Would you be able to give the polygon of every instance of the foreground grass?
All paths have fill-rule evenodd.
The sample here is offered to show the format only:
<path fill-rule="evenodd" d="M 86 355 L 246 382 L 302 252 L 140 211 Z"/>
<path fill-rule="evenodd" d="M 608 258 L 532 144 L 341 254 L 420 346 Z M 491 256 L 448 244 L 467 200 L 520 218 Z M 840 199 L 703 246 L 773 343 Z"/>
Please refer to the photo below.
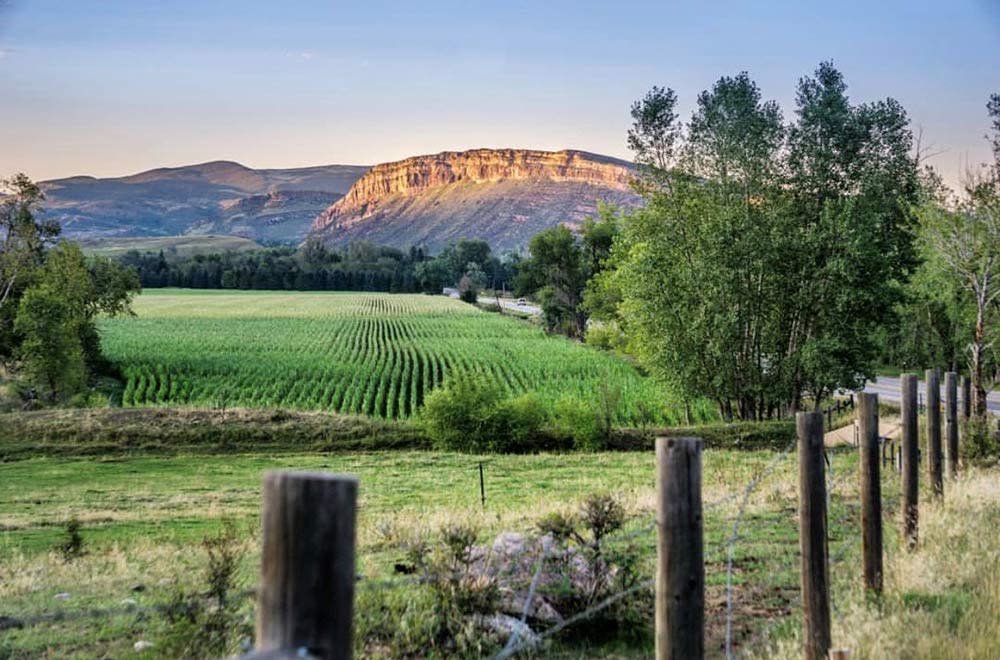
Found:
<path fill-rule="evenodd" d="M 121 456 L 104 460 L 45 456 L 0 465 L 0 614 L 31 622 L 19 630 L 0 630 L 0 657 L 116 657 L 131 653 L 136 640 L 153 641 L 152 656 L 169 631 L 155 608 L 179 588 L 200 589 L 207 560 L 199 542 L 231 521 L 237 526 L 242 557 L 237 578 L 242 588 L 252 588 L 257 579 L 260 477 L 267 469 L 317 469 L 358 474 L 361 479 L 358 552 L 362 584 L 396 579 L 392 566 L 403 558 L 399 539 L 435 537 L 442 526 L 459 522 L 476 526 L 481 544 L 503 531 L 530 532 L 546 512 L 573 510 L 588 493 L 608 490 L 624 502 L 630 515 L 629 530 L 642 530 L 651 521 L 654 503 L 652 452 L 479 456 L 421 451 L 317 453 L 238 452 L 224 455 Z M 1000 604 L 1000 552 L 994 538 L 1000 515 L 996 472 L 971 473 L 948 485 L 945 503 L 921 502 L 921 546 L 911 554 L 898 548 L 898 477 L 884 473 L 887 550 L 887 593 L 879 604 L 868 603 L 860 590 L 859 546 L 855 451 L 848 448 L 832 452 L 830 545 L 833 562 L 834 643 L 862 658 L 994 657 Z M 708 655 L 724 655 L 726 596 L 726 539 L 740 520 L 739 539 L 734 545 L 733 634 L 735 652 L 767 657 L 799 657 L 798 564 L 796 462 L 793 453 L 777 458 L 776 468 L 750 495 L 741 518 L 739 497 L 746 483 L 760 475 L 777 455 L 771 451 L 708 450 L 705 459 Z M 639 657 L 652 654 L 651 638 L 611 639 L 596 646 L 580 644 L 572 633 L 543 650 L 547 654 L 575 657 Z M 81 520 L 85 555 L 67 562 L 55 548 L 65 537 L 64 523 L 73 516 Z M 644 572 L 652 576 L 655 555 L 652 531 L 636 536 Z M 370 592 L 361 591 L 358 600 L 357 625 L 360 635 L 371 625 Z M 393 590 L 393 599 L 421 599 L 419 585 Z M 479 503 L 478 466 L 483 461 L 486 477 L 486 508 Z M 253 616 L 253 599 L 244 598 L 240 611 L 247 630 Z M 36 616 L 57 613 L 63 618 L 41 621 Z M 93 609 L 113 609 L 91 617 Z"/>
<path fill-rule="evenodd" d="M 393 579 L 393 564 L 403 558 L 398 539 L 434 537 L 444 524 L 473 524 L 485 544 L 501 531 L 532 532 L 537 521 L 548 512 L 573 510 L 590 492 L 611 491 L 627 506 L 630 531 L 650 524 L 654 505 L 653 452 L 481 456 L 415 451 L 321 454 L 314 453 L 142 456 L 107 459 L 33 458 L 0 465 L 0 615 L 27 617 L 61 611 L 70 616 L 0 633 L 0 657 L 97 657 L 129 654 L 136 640 L 159 640 L 164 633 L 160 616 L 141 611 L 73 618 L 92 609 L 153 606 L 165 602 L 179 586 L 198 587 L 206 561 L 199 542 L 232 520 L 238 528 L 246 555 L 240 566 L 240 583 L 250 588 L 256 582 L 260 476 L 268 469 L 316 469 L 358 474 L 362 485 L 359 518 L 359 572 L 369 580 Z M 785 455 L 776 470 L 750 497 L 734 557 L 736 642 L 750 639 L 772 617 L 785 615 L 792 608 L 797 591 L 794 456 Z M 738 492 L 775 457 L 774 451 L 705 451 L 706 540 L 709 590 L 710 648 L 719 653 L 725 629 L 725 545 L 740 500 L 711 504 Z M 633 656 L 650 652 L 650 639 L 612 640 L 598 649 L 577 647 L 565 637 L 548 652 Z M 834 540 L 850 539 L 856 511 L 848 479 L 834 490 L 831 534 Z M 82 521 L 85 555 L 68 562 L 55 549 L 65 535 L 64 524 L 72 516 Z M 655 553 L 652 530 L 637 537 L 644 572 L 652 575 Z M 835 470 L 851 470 L 855 462 L 853 452 L 834 455 Z M 478 465 L 483 461 L 486 478 L 486 508 L 480 504 Z M 365 599 L 359 596 L 358 628 L 366 629 Z M 417 598 L 418 592 L 400 590 L 396 598 Z M 243 607 L 247 622 L 253 615 L 249 599 Z"/>
<path fill-rule="evenodd" d="M 863 593 L 857 578 L 845 581 L 843 573 L 835 591 L 833 637 L 833 647 L 850 649 L 852 658 L 865 659 L 911 658 L 916 659 L 960 658 L 989 660 L 998 657 L 1000 634 L 1000 545 L 995 534 L 1000 524 L 1000 494 L 997 470 L 966 473 L 958 482 L 947 482 L 945 502 L 926 500 L 920 506 L 920 543 L 914 552 L 903 551 L 896 542 L 888 545 L 885 568 L 885 594 L 875 601 Z M 797 626 L 786 626 L 758 650 L 757 658 L 801 658 L 801 633 Z"/>

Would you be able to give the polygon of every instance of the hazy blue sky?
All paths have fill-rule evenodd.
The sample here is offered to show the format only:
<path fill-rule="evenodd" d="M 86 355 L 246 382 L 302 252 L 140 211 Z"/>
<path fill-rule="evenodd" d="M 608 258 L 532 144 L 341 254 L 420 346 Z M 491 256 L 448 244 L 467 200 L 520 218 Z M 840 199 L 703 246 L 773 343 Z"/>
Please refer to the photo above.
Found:
<path fill-rule="evenodd" d="M 625 143 L 629 105 L 655 83 L 675 88 L 688 117 L 696 94 L 722 75 L 745 70 L 791 115 L 796 80 L 829 58 L 845 73 L 854 102 L 892 96 L 900 99 L 924 134 L 924 144 L 941 153 L 931 160 L 953 182 L 966 162 L 986 159 L 984 102 L 991 91 L 1000 91 L 1000 0 L 912 0 L 608 1 L 385 2 L 122 0 L 93 1 L 0 0 L 0 174 L 21 170 L 38 179 L 76 174 L 119 175 L 159 166 L 229 158 L 258 168 L 330 163 L 375 163 L 421 153 L 489 146 L 584 149 L 629 158 Z"/>

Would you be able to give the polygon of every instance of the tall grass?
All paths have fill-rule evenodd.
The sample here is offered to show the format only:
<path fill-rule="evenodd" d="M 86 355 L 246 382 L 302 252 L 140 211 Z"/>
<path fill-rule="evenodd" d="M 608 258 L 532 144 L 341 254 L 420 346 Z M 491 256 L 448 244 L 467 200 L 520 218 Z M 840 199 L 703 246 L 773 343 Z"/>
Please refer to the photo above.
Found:
<path fill-rule="evenodd" d="M 834 601 L 833 647 L 850 649 L 852 660 L 909 658 L 935 660 L 940 658 L 989 659 L 1000 657 L 1000 545 L 997 541 L 997 530 L 1000 526 L 1000 491 L 997 487 L 997 473 L 983 471 L 965 474 L 959 481 L 946 483 L 946 498 L 943 503 L 928 499 L 920 504 L 920 543 L 914 552 L 906 552 L 901 547 L 889 546 L 886 559 L 885 592 L 879 600 L 867 597 L 856 584 Z M 771 658 L 801 658 L 801 633 L 796 631 L 788 638 L 777 641 L 758 656 Z M 887 517 L 886 526 L 894 523 Z"/>

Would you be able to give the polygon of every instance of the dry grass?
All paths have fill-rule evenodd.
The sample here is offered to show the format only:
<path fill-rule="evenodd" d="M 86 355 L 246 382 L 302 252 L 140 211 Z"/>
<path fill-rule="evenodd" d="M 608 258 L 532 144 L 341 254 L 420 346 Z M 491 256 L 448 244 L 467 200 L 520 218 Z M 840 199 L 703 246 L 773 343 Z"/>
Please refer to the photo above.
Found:
<path fill-rule="evenodd" d="M 834 602 L 833 645 L 837 648 L 850 649 L 852 660 L 963 658 L 988 660 L 1000 657 L 1000 546 L 996 535 L 1000 520 L 1000 492 L 996 470 L 968 472 L 959 481 L 947 483 L 945 502 L 926 501 L 921 504 L 920 543 L 915 551 L 907 552 L 891 547 L 887 550 L 885 592 L 880 602 L 867 599 L 855 585 Z M 796 630 L 759 653 L 758 657 L 779 658 L 801 658 L 801 633 Z"/>

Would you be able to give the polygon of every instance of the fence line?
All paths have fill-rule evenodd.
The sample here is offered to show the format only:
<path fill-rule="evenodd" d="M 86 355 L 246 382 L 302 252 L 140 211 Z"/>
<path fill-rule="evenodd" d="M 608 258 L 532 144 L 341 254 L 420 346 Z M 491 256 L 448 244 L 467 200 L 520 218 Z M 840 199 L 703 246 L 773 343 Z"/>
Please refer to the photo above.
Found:
<path fill-rule="evenodd" d="M 799 602 L 806 604 L 807 621 L 816 620 L 812 634 L 806 633 L 807 654 L 814 658 L 824 657 L 830 646 L 830 615 L 839 611 L 839 603 L 829 597 L 828 570 L 838 565 L 856 548 L 857 540 L 848 533 L 835 555 L 829 554 L 826 518 L 832 510 L 832 496 L 843 482 L 851 477 L 852 471 L 836 467 L 837 452 L 827 452 L 823 446 L 823 419 L 830 414 L 828 410 L 800 415 L 798 436 L 768 460 L 763 469 L 749 480 L 745 486 L 702 506 L 700 499 L 700 477 L 696 485 L 699 519 L 702 512 L 738 501 L 730 533 L 712 552 L 726 551 L 726 591 L 725 650 L 727 658 L 735 658 L 733 636 L 735 605 L 734 571 L 736 544 L 745 538 L 740 534 L 749 510 L 751 495 L 779 468 L 798 440 L 800 456 L 800 530 L 812 529 L 810 547 L 802 546 L 803 588 L 796 599 L 788 602 L 789 609 Z M 301 615 L 289 615 L 288 607 L 295 607 L 293 600 L 310 612 L 312 578 L 307 578 L 303 586 L 305 600 L 294 598 L 294 590 L 285 592 L 289 579 L 294 581 L 311 572 L 298 565 L 305 561 L 326 562 L 326 557 L 298 557 L 296 548 L 309 546 L 295 543 L 291 549 L 278 548 L 278 559 L 265 551 L 264 563 L 289 564 L 299 570 L 262 571 L 261 587 L 239 593 L 238 598 L 257 596 L 258 600 L 258 648 L 264 650 L 299 648 L 322 657 L 348 657 L 350 652 L 351 603 L 329 609 L 330 626 L 318 619 L 307 621 L 303 627 Z M 312 527 L 319 523 L 323 530 L 320 536 L 331 541 L 319 545 L 338 547 L 350 557 L 350 573 L 340 570 L 336 590 L 344 602 L 352 600 L 355 589 L 395 589 L 449 579 L 445 576 L 411 576 L 382 580 L 370 580 L 353 573 L 353 498 L 339 495 L 317 507 L 315 490 L 304 486 L 299 493 L 279 507 L 272 507 L 273 524 L 284 532 L 284 540 L 303 534 L 308 537 L 317 533 Z M 584 620 L 634 594 L 657 586 L 656 578 L 645 579 L 617 592 L 537 633 L 523 634 L 541 588 L 543 574 L 552 546 L 539 539 L 541 550 L 529 584 L 517 627 L 494 658 L 504 659 L 537 645 L 577 622 Z M 914 475 L 917 459 L 916 417 L 915 376 L 903 375 L 903 440 L 905 468 L 902 475 L 902 534 L 912 546 L 916 541 L 917 502 Z M 16 619 L 12 626 L 20 627 L 66 620 L 164 612 L 166 605 L 143 607 L 133 605 L 129 607 L 47 613 Z M 660 528 L 657 522 L 640 516 L 638 526 L 604 538 L 602 544 L 630 542 Z M 949 409 L 958 407 L 950 390 L 955 387 L 956 377 L 950 372 L 946 377 L 946 421 L 955 419 Z M 858 417 L 865 411 L 877 411 L 878 395 L 866 396 L 856 410 Z M 751 645 L 767 634 L 784 619 L 777 617 L 749 640 Z M 873 426 L 871 418 L 859 424 L 869 437 L 874 431 L 877 447 L 878 417 L 876 412 Z M 269 590 L 273 595 L 277 589 L 291 605 L 267 601 Z M 871 451 L 871 438 L 859 436 L 859 450 Z M 288 512 L 296 515 L 295 531 L 289 532 Z M 338 515 L 350 518 L 349 534 L 343 524 L 337 523 Z M 809 508 L 803 504 L 807 485 L 813 496 Z M 865 555 L 865 586 L 870 587 L 868 559 Z M 947 444 L 948 458 L 955 456 L 949 431 Z M 280 473 L 276 478 L 287 484 L 294 474 Z M 932 430 L 928 438 L 928 448 L 933 452 L 935 434 Z M 806 474 L 807 463 L 816 475 L 823 474 L 820 480 Z M 879 462 L 876 458 L 874 474 L 880 485 Z M 341 513 L 317 516 L 314 509 Z M 863 554 L 867 552 L 868 537 L 862 537 Z M 270 637 L 261 633 L 269 625 L 273 628 Z M 879 488 L 876 504 L 881 505 L 884 498 Z M 330 478 L 320 475 L 308 475 L 311 480 Z M 935 476 L 933 464 L 928 476 L 933 483 Z M 843 519 L 855 516 L 849 507 Z M 811 439 L 808 445 L 801 444 L 807 435 Z M 862 458 L 862 467 L 871 460 Z M 268 607 L 272 621 L 268 625 Z M 808 463 L 818 457 L 819 463 Z M 862 501 L 862 512 L 868 503 Z M 701 543 L 700 527 L 697 541 Z M 350 544 L 343 543 L 349 535 Z"/>

